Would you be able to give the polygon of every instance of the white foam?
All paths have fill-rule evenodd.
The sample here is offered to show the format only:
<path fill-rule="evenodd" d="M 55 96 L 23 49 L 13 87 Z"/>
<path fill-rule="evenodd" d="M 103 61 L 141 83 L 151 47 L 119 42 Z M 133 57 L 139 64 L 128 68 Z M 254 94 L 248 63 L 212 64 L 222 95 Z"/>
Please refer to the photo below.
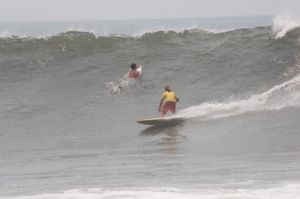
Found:
<path fill-rule="evenodd" d="M 145 35 L 146 34 L 158 32 L 162 32 L 166 33 L 171 32 L 180 33 L 184 33 L 186 31 L 198 30 L 199 31 L 207 31 L 204 29 L 202 30 L 201 28 L 196 25 L 190 25 L 192 26 L 180 27 L 166 27 L 160 26 L 162 27 L 149 28 L 145 29 L 133 34 L 134 37 L 141 37 Z"/>
<path fill-rule="evenodd" d="M 125 189 L 114 190 L 104 189 L 99 188 L 87 189 L 79 189 L 69 190 L 59 193 L 52 193 L 29 196 L 6 197 L 5 199 L 83 199 L 131 199 L 135 198 L 144 199 L 163 199 L 167 198 L 178 199 L 271 199 L 298 199 L 300 194 L 300 184 L 283 184 L 285 185 L 280 185 L 269 188 L 252 189 L 238 188 L 215 188 L 193 189 L 162 188 L 151 188 Z M 4 199 L 4 197 L 0 197 L 0 199 Z"/>
<path fill-rule="evenodd" d="M 296 28 L 300 26 L 300 21 L 298 21 L 289 16 L 279 16 L 281 15 L 274 17 L 272 29 L 275 34 L 275 38 L 277 39 L 282 38 L 290 31 L 295 29 Z"/>
<path fill-rule="evenodd" d="M 193 106 L 180 111 L 174 117 L 194 118 L 198 118 L 201 120 L 210 120 L 233 116 L 250 112 L 264 111 L 279 110 L 284 108 L 293 107 L 300 107 L 300 74 L 294 78 L 290 80 L 279 85 L 277 85 L 265 92 L 260 94 L 253 95 L 246 99 L 238 100 L 231 100 L 227 102 L 208 102 L 201 104 L 197 106 Z"/>
<path fill-rule="evenodd" d="M 14 36 L 14 33 L 13 35 L 10 31 L 6 30 L 3 30 L 5 31 L 0 32 L 0 38 L 10 38 Z"/>

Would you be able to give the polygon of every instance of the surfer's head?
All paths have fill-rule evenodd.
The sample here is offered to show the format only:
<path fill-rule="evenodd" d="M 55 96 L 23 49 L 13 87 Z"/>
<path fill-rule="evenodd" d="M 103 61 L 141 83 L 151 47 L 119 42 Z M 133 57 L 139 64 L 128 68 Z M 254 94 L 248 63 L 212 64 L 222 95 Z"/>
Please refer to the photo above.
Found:
<path fill-rule="evenodd" d="M 171 89 L 169 85 L 166 85 L 165 88 L 166 91 L 171 91 Z"/>
<path fill-rule="evenodd" d="M 136 68 L 136 63 L 132 63 L 130 67 L 131 67 L 132 70 L 135 70 Z"/>

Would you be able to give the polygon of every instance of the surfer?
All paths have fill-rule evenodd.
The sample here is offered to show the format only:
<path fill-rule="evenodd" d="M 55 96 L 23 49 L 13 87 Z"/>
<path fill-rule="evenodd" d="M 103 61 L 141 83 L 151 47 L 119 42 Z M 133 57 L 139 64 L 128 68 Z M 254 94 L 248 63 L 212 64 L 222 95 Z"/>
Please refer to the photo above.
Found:
<path fill-rule="evenodd" d="M 125 87 L 129 85 L 130 81 L 131 80 L 135 80 L 139 78 L 141 76 L 142 66 L 141 64 L 132 63 L 130 66 L 130 68 L 129 72 L 126 73 L 122 78 L 116 88 L 117 88 L 116 91 L 119 92 Z"/>
<path fill-rule="evenodd" d="M 162 98 L 159 105 L 158 112 L 160 112 L 160 116 L 163 117 L 164 117 L 167 112 L 169 111 L 173 113 L 173 115 L 176 111 L 176 104 L 179 100 L 180 99 L 176 96 L 175 92 L 172 91 L 169 85 L 166 85 L 165 87 L 165 91 L 162 95 Z"/>
<path fill-rule="evenodd" d="M 142 66 L 139 64 L 137 65 L 136 63 L 132 63 L 130 66 L 130 71 L 123 77 L 127 78 L 125 77 L 133 79 L 138 79 L 141 74 L 140 73 L 137 69 Z"/>

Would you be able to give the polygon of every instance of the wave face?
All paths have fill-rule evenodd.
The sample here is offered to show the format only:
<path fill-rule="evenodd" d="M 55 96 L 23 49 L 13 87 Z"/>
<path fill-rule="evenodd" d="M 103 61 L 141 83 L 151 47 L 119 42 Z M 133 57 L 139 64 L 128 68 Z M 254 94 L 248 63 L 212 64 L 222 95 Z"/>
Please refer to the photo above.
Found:
<path fill-rule="evenodd" d="M 29 78 L 34 74 L 44 71 L 54 72 L 62 72 L 66 70 L 77 70 L 74 68 L 82 68 L 86 65 L 96 71 L 104 71 L 116 74 L 126 72 L 129 64 L 135 60 L 148 66 L 146 79 L 152 82 L 156 80 L 155 84 L 162 85 L 168 82 L 178 88 L 189 88 L 190 91 L 182 90 L 184 95 L 193 95 L 193 90 L 197 90 L 202 94 L 191 97 L 191 103 L 194 104 L 200 101 L 225 99 L 231 95 L 252 95 L 254 91 L 282 83 L 286 78 L 297 74 L 299 61 L 299 29 L 293 28 L 288 30 L 284 29 L 284 37 L 282 32 L 278 35 L 274 27 L 266 26 L 265 27 L 247 28 L 237 29 L 230 31 L 215 33 L 199 29 L 191 29 L 179 31 L 165 31 L 147 32 L 139 36 L 120 35 L 98 36 L 90 32 L 70 31 L 52 36 L 40 38 L 21 38 L 16 36 L 0 38 L 0 57 L 2 81 L 14 81 Z M 99 74 L 101 79 L 112 81 L 105 75 Z M 215 91 L 209 93 L 206 89 Z"/>
<path fill-rule="evenodd" d="M 296 198 L 299 194 L 299 160 L 300 145 L 299 141 L 300 69 L 300 32 L 297 24 L 291 25 L 289 20 L 279 23 L 278 18 L 259 18 L 220 18 L 201 20 L 197 19 L 169 20 L 165 21 L 155 20 L 136 22 L 102 22 L 100 26 L 97 22 L 76 23 L 73 27 L 68 23 L 50 23 L 44 31 L 45 24 L 34 24 L 31 31 L 20 31 L 18 24 L 1 24 L 3 32 L 0 42 L 0 156 L 4 163 L 0 165 L 0 178 L 7 183 L 1 185 L 0 198 L 95 198 L 99 197 L 118 198 L 150 198 L 154 195 L 158 198 L 225 198 Z M 159 116 L 156 110 L 165 84 L 170 85 L 180 99 L 175 117 L 185 117 L 188 121 L 181 126 L 169 128 L 149 128 L 136 124 L 135 120 Z M 118 85 L 122 76 L 127 73 L 132 62 L 141 63 L 143 67 L 142 79 L 128 83 L 120 92 L 112 94 L 106 85 Z"/>

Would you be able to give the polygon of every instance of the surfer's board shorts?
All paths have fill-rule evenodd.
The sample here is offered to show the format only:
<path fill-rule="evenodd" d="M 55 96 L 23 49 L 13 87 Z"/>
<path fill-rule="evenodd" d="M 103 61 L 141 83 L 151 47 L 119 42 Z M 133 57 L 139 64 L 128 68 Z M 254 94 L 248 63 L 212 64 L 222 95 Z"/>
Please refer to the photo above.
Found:
<path fill-rule="evenodd" d="M 174 102 L 168 101 L 164 103 L 161 109 L 161 112 L 165 114 L 169 111 L 173 113 L 177 112 L 176 111 L 176 103 Z"/>

